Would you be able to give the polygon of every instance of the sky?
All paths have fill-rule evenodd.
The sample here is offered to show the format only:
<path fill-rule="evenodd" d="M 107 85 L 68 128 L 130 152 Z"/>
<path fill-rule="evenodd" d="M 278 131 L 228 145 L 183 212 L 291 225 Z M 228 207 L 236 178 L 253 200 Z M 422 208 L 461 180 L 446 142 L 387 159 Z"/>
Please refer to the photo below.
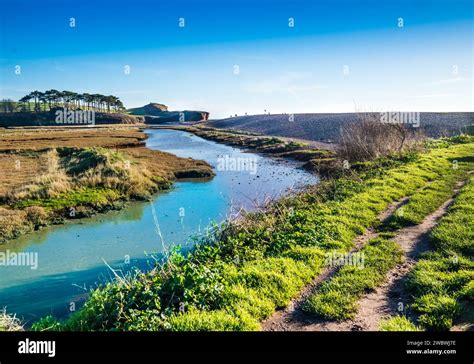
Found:
<path fill-rule="evenodd" d="M 152 102 L 164 103 L 172 110 L 204 110 L 211 112 L 211 118 L 222 118 L 237 114 L 378 111 L 474 111 L 473 76 L 474 59 L 473 0 L 220 0 L 136 0 L 132 1 L 68 0 L 2 0 L 0 15 L 0 98 L 18 99 L 32 91 L 52 89 L 117 95 L 129 107 L 137 107 Z"/>

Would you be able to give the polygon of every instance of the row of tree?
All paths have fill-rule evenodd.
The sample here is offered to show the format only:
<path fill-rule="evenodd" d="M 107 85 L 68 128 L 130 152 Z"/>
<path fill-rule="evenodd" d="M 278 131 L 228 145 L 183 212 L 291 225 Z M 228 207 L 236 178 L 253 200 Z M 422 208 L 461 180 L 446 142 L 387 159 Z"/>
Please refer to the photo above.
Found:
<path fill-rule="evenodd" d="M 78 93 L 70 91 L 60 91 L 52 89 L 44 92 L 34 91 L 20 99 L 19 102 L 23 104 L 23 110 L 36 112 L 49 110 L 55 107 L 60 107 L 92 110 L 104 112 L 122 111 L 125 110 L 123 103 L 118 97 L 111 95 L 106 96 L 101 94 Z"/>

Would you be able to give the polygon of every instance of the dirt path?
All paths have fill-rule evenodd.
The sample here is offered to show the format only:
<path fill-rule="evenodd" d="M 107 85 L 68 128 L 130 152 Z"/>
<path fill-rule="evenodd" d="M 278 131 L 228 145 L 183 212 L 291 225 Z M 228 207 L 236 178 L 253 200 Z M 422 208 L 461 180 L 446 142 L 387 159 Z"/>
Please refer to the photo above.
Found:
<path fill-rule="evenodd" d="M 262 329 L 266 331 L 276 331 L 299 330 L 304 330 L 299 326 L 300 321 L 306 321 L 305 316 L 300 309 L 301 304 L 318 288 L 321 283 L 330 278 L 336 273 L 339 267 L 326 267 L 308 286 L 306 286 L 303 290 L 288 306 L 285 310 L 276 311 L 270 318 L 262 322 Z M 357 237 L 353 248 L 350 252 L 355 252 L 359 250 L 370 240 L 377 237 L 378 233 L 373 228 L 369 228 L 363 235 Z M 400 207 L 409 201 L 406 197 L 391 204 L 388 208 L 378 215 L 379 221 L 384 222 Z M 314 323 L 314 318 L 309 320 Z"/>
<path fill-rule="evenodd" d="M 387 274 L 387 281 L 373 292 L 368 294 L 359 301 L 359 310 L 355 319 L 341 322 L 337 322 L 314 318 L 304 314 L 301 309 L 301 305 L 310 294 L 315 291 L 322 282 L 335 274 L 337 270 L 327 270 L 321 275 L 296 299 L 284 310 L 277 312 L 262 323 L 262 330 L 269 331 L 356 331 L 365 330 L 374 331 L 378 330 L 380 321 L 398 313 L 400 306 L 404 306 L 409 302 L 409 298 L 404 289 L 407 274 L 413 267 L 421 253 L 429 249 L 428 234 L 445 212 L 464 183 L 459 183 L 453 194 L 453 196 L 434 212 L 426 217 L 419 225 L 403 228 L 399 230 L 393 240 L 397 242 L 403 250 L 405 259 L 403 263 L 397 266 Z M 392 205 L 378 217 L 383 221 L 390 216 L 396 209 L 408 200 L 404 199 L 398 203 Z M 376 236 L 378 234 L 372 230 L 360 237 L 361 242 L 357 242 L 355 250 L 360 249 L 364 243 Z M 405 313 L 410 317 L 410 312 Z"/>

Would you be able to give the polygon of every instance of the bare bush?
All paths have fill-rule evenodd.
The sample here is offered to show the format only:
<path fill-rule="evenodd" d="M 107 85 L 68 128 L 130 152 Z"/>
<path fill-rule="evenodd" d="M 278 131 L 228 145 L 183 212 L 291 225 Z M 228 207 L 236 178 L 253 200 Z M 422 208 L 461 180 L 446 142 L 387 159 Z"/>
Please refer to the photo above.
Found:
<path fill-rule="evenodd" d="M 24 331 L 24 329 L 19 319 L 18 319 L 14 316 L 10 316 L 7 314 L 5 309 L 1 310 L 0 311 L 0 332 L 3 331 Z"/>
<path fill-rule="evenodd" d="M 26 214 L 26 218 L 32 223 L 35 229 L 37 229 L 48 224 L 49 216 L 48 212 L 43 207 L 39 206 L 29 206 L 24 210 Z"/>
<path fill-rule="evenodd" d="M 27 222 L 25 225 L 25 221 L 27 221 L 26 212 L 22 210 L 13 210 L 1 207 L 0 208 L 0 244 L 10 239 L 16 238 L 18 236 L 31 230 L 31 225 Z"/>
<path fill-rule="evenodd" d="M 358 115 L 358 120 L 352 123 L 348 123 L 341 128 L 341 141 L 338 150 L 339 156 L 350 161 L 363 161 L 372 160 L 382 156 L 386 156 L 395 154 L 399 154 L 418 147 L 423 137 L 422 132 L 402 123 L 382 123 L 378 113 L 364 113 Z"/>

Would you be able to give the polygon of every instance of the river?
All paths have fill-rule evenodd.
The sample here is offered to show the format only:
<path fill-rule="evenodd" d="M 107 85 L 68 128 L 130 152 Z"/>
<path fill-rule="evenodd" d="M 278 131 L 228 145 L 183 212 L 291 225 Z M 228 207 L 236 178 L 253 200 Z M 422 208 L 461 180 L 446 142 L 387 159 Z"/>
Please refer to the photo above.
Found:
<path fill-rule="evenodd" d="M 0 266 L 0 309 L 6 307 L 8 313 L 15 314 L 28 325 L 43 316 L 51 314 L 57 317 L 63 317 L 83 303 L 90 289 L 112 278 L 112 273 L 105 263 L 124 272 L 134 268 L 147 269 L 153 264 L 155 257 L 177 243 L 185 250 L 193 245 L 193 236 L 204 233 L 210 224 L 221 222 L 241 208 L 252 209 L 269 198 L 276 198 L 292 189 L 298 188 L 304 185 L 317 183 L 317 177 L 295 166 L 292 162 L 270 158 L 206 140 L 183 131 L 148 129 L 147 147 L 172 153 L 178 156 L 204 160 L 213 165 L 216 175 L 212 180 L 202 181 L 193 180 L 176 182 L 172 189 L 156 194 L 150 202 L 134 202 L 122 210 L 101 214 L 91 218 L 68 222 L 64 225 L 54 226 L 29 234 L 0 246 L 0 252 L 10 253 L 25 252 L 37 257 L 37 266 Z M 240 162 L 241 169 L 234 168 Z M 235 161 L 234 166 L 228 161 Z"/>

